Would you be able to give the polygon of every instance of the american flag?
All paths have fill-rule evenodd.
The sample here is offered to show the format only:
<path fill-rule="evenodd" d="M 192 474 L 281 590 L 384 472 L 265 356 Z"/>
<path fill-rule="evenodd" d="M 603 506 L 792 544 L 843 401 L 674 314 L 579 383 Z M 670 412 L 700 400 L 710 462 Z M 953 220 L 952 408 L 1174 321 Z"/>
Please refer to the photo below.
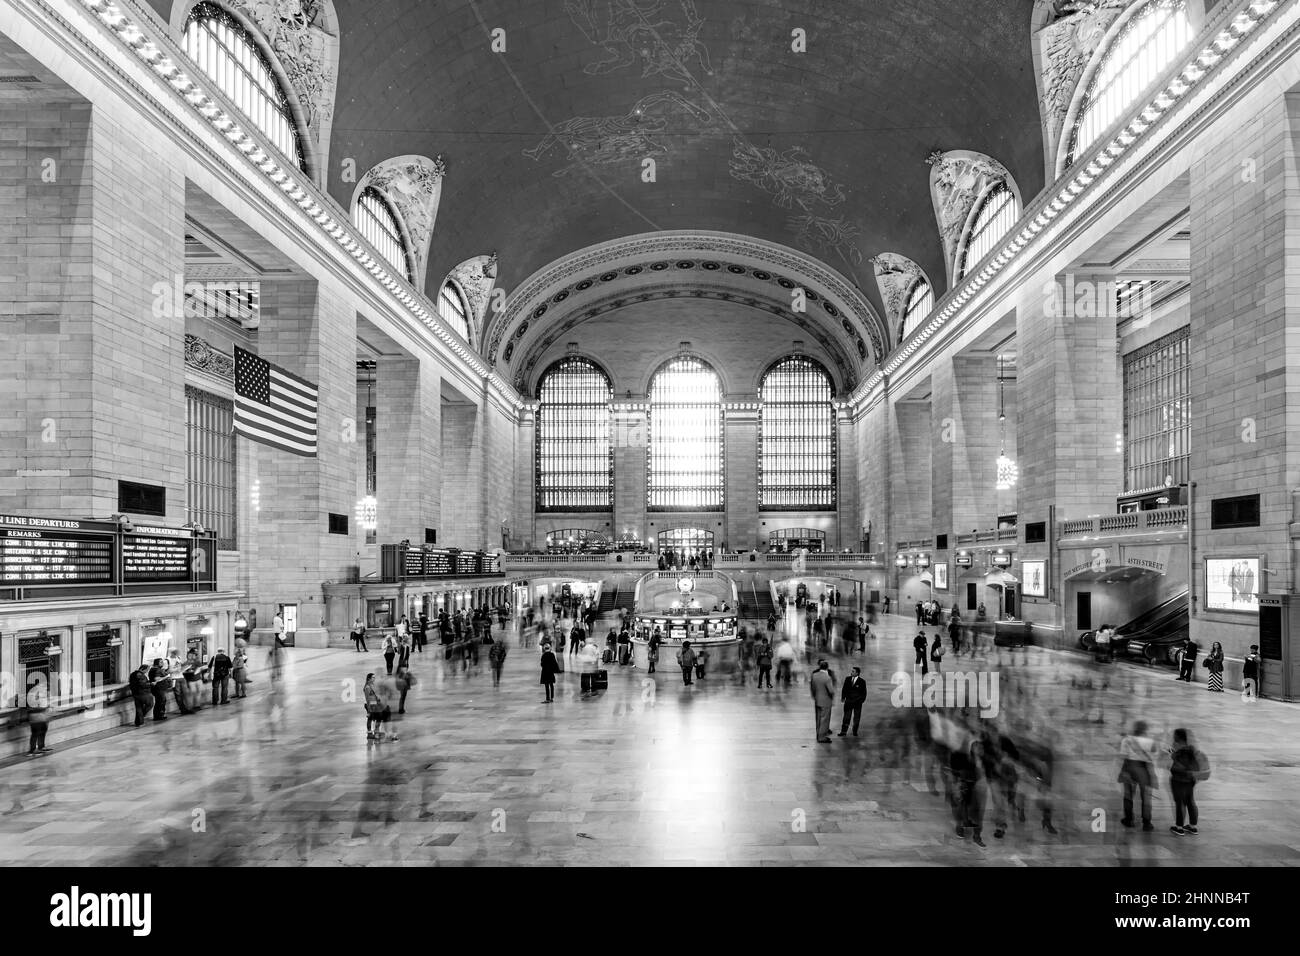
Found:
<path fill-rule="evenodd" d="M 236 432 L 256 441 L 306 457 L 315 457 L 317 453 L 317 424 L 318 390 L 316 386 L 283 370 L 254 354 L 235 346 L 235 393 L 234 426 Z"/>

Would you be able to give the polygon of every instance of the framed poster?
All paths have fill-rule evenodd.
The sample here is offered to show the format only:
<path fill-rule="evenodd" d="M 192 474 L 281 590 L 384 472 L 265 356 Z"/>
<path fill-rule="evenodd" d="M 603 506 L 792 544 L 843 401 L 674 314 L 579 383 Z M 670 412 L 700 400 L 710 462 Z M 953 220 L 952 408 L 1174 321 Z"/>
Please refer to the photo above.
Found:
<path fill-rule="evenodd" d="M 1047 597 L 1046 560 L 1026 560 L 1022 563 L 1022 593 L 1027 596 Z"/>
<path fill-rule="evenodd" d="M 1262 579 L 1260 557 L 1235 556 L 1237 557 L 1209 558 L 1205 560 L 1206 580 L 1205 605 L 1207 609 L 1254 613 L 1259 611 L 1259 596 Z"/>
<path fill-rule="evenodd" d="M 936 563 L 933 568 L 934 586 L 936 590 L 948 590 L 948 565 L 946 561 Z"/>

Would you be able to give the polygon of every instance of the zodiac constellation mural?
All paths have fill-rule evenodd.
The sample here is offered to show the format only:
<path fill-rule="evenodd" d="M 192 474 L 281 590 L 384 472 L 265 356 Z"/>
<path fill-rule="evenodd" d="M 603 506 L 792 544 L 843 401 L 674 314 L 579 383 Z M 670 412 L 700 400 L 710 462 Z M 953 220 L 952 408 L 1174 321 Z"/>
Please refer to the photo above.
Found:
<path fill-rule="evenodd" d="M 699 15 L 693 0 L 679 0 L 684 19 L 680 22 L 665 15 L 666 0 L 566 0 L 565 8 L 570 18 L 588 40 L 606 51 L 607 58 L 586 65 L 583 71 L 589 75 L 605 74 L 640 65 L 642 77 L 659 75 L 678 80 L 689 88 L 695 82 L 687 64 L 696 64 L 707 76 L 713 73 L 708 50 L 699 37 L 705 22 Z"/>

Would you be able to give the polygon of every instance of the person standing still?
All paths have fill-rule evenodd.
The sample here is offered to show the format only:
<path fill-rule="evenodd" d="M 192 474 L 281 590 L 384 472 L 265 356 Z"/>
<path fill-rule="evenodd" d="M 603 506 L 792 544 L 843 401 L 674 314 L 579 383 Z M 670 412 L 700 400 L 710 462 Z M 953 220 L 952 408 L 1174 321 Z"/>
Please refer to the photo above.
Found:
<path fill-rule="evenodd" d="M 392 635 L 386 635 L 383 642 L 382 648 L 387 670 L 387 674 L 393 674 L 394 662 L 397 649 L 395 640 Z"/>
<path fill-rule="evenodd" d="M 756 651 L 756 660 L 758 671 L 756 688 L 763 688 L 765 679 L 767 688 L 772 688 L 772 671 L 773 651 L 770 643 L 765 636 Z"/>
<path fill-rule="evenodd" d="M 44 673 L 37 673 L 26 694 L 26 714 L 30 729 L 29 756 L 42 755 L 51 752 L 45 742 L 50 717 L 49 710 L 49 699 Z"/>
<path fill-rule="evenodd" d="M 559 665 L 549 643 L 543 644 L 543 649 L 540 659 L 541 674 L 540 683 L 544 686 L 546 695 L 544 703 L 554 703 L 554 694 L 555 676 L 559 671 Z"/>
<path fill-rule="evenodd" d="M 211 661 L 212 683 L 212 704 L 215 705 L 228 703 L 229 683 L 230 674 L 233 668 L 233 663 L 223 649 L 219 649 Z"/>
<path fill-rule="evenodd" d="M 690 641 L 684 641 L 681 648 L 677 656 L 677 660 L 682 672 L 684 685 L 689 686 L 693 685 L 692 675 L 696 664 L 696 656 L 690 645 Z"/>
<path fill-rule="evenodd" d="M 361 618 L 356 618 L 352 632 L 352 637 L 357 653 L 368 652 L 368 648 L 365 641 L 365 625 Z"/>
<path fill-rule="evenodd" d="M 166 695 L 171 682 L 169 670 L 163 658 L 156 658 L 148 673 L 148 677 L 151 687 L 151 692 L 153 699 L 153 718 L 155 722 L 166 719 Z"/>
<path fill-rule="evenodd" d="M 826 659 L 819 659 L 818 668 L 809 680 L 810 692 L 814 702 L 816 727 L 816 741 L 820 743 L 830 743 L 830 727 L 831 711 L 835 697 L 835 690 Z"/>
<path fill-rule="evenodd" d="M 922 676 L 926 675 L 928 672 L 927 656 L 928 646 L 926 635 L 923 631 L 919 631 L 913 642 L 915 654 L 914 665 L 920 665 Z"/>
<path fill-rule="evenodd" d="M 886 595 L 883 600 L 883 614 L 890 614 L 891 601 L 891 597 L 888 595 Z"/>
<path fill-rule="evenodd" d="M 861 676 L 861 668 L 854 665 L 850 675 L 846 678 L 841 693 L 841 699 L 843 706 L 842 728 L 838 736 L 843 737 L 847 734 L 852 718 L 852 731 L 854 736 L 858 736 L 862 707 L 866 697 L 866 685 Z"/>
<path fill-rule="evenodd" d="M 1183 651 L 1180 663 L 1180 673 L 1178 679 L 1190 683 L 1194 682 L 1194 672 L 1197 655 L 1199 650 L 1198 646 L 1189 635 L 1183 646 Z"/>
<path fill-rule="evenodd" d="M 139 668 L 131 673 L 129 680 L 129 687 L 135 706 L 135 727 L 141 727 L 153 704 L 153 698 L 149 676 L 149 663 L 142 663 Z"/>
<path fill-rule="evenodd" d="M 1243 661 L 1243 677 L 1242 698 L 1243 702 L 1258 702 L 1259 696 L 1259 684 L 1261 660 L 1258 645 L 1250 645 L 1250 652 Z"/>

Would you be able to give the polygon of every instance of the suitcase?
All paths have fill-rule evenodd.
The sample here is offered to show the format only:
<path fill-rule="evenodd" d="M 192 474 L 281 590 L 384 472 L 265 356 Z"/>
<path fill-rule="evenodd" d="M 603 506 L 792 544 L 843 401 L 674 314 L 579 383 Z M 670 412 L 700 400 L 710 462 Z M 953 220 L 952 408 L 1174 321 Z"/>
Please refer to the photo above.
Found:
<path fill-rule="evenodd" d="M 602 690 L 608 688 L 608 673 L 605 669 L 595 671 L 592 675 L 592 690 Z"/>
<path fill-rule="evenodd" d="M 608 664 L 614 662 L 614 653 L 612 649 L 606 648 L 602 654 L 602 662 Z"/>

